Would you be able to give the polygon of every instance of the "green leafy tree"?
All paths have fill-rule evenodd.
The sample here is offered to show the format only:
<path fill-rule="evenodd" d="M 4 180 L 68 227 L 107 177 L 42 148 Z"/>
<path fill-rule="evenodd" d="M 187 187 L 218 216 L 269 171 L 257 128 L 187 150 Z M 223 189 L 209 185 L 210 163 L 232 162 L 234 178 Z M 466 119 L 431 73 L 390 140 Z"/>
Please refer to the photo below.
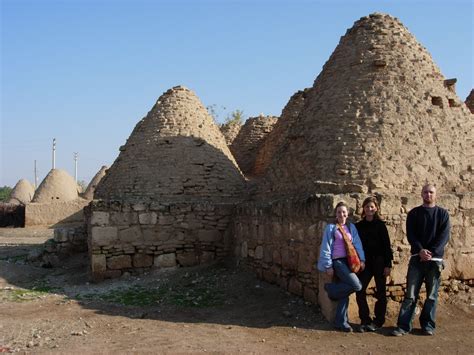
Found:
<path fill-rule="evenodd" d="M 0 187 L 0 201 L 6 201 L 9 197 L 11 193 L 12 189 L 11 187 L 7 186 L 2 186 L 4 187 Z"/>

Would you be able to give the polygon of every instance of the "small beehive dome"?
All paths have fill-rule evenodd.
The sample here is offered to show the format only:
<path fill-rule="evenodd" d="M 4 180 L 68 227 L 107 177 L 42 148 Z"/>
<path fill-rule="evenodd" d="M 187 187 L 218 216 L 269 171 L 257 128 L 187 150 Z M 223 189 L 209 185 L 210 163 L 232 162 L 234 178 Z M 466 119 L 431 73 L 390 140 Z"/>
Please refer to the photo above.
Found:
<path fill-rule="evenodd" d="M 7 203 L 18 204 L 25 204 L 31 201 L 35 193 L 33 185 L 29 181 L 25 179 L 20 179 L 17 183 L 11 192 L 10 196 Z"/>
<path fill-rule="evenodd" d="M 41 203 L 62 202 L 74 200 L 78 198 L 78 187 L 73 177 L 63 170 L 57 169 L 52 169 L 39 186 L 34 195 L 32 202 Z"/>
<path fill-rule="evenodd" d="M 105 176 L 107 168 L 107 166 L 102 166 L 102 167 L 96 174 L 90 182 L 86 189 L 86 190 L 82 196 L 86 199 L 91 200 L 93 199 L 95 190 L 101 179 Z"/>
<path fill-rule="evenodd" d="M 266 136 L 271 132 L 275 124 L 278 120 L 278 117 L 272 116 L 267 116 L 259 115 L 261 116 L 248 118 L 245 123 L 241 128 L 230 146 L 231 151 L 236 160 L 239 167 L 243 173 L 250 176 L 254 175 L 255 160 L 259 149 Z"/>

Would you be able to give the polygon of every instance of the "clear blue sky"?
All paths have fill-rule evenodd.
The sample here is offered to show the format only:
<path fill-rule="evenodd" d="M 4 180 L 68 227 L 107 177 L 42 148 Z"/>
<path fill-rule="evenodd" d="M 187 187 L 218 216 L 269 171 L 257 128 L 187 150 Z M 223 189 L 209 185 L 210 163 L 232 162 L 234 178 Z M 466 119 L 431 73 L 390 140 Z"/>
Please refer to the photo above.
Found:
<path fill-rule="evenodd" d="M 167 0 L 1 0 L 1 100 L 0 185 L 12 186 L 22 177 L 34 181 L 33 166 L 36 159 L 40 182 L 51 168 L 51 143 L 54 136 L 57 140 L 56 167 L 74 174 L 73 152 L 79 152 L 78 179 L 88 182 L 102 165 L 111 165 L 137 122 L 146 115 L 160 95 L 172 86 L 184 85 L 193 90 L 205 105 L 216 105 L 222 120 L 232 110 L 241 109 L 247 117 L 261 114 L 279 115 L 291 95 L 298 90 L 310 86 L 337 45 L 341 36 L 361 17 L 374 12 L 383 12 L 398 17 L 416 38 L 426 47 L 445 76 L 458 79 L 457 94 L 463 102 L 473 86 L 473 0 L 424 1 L 410 0 L 389 1 L 235 0 Z"/>

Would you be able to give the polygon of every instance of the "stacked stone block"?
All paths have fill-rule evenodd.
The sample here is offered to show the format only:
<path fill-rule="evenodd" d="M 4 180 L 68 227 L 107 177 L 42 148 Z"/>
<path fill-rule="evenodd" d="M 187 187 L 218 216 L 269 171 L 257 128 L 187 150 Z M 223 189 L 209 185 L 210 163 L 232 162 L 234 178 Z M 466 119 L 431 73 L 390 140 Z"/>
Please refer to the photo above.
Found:
<path fill-rule="evenodd" d="M 318 272 L 315 266 L 319 257 L 319 250 L 325 226 L 335 220 L 334 209 L 337 202 L 344 201 L 349 205 L 352 215 L 352 222 L 358 220 L 362 209 L 362 203 L 366 195 L 355 193 L 350 194 L 319 194 L 309 195 L 303 199 L 281 199 L 270 202 L 249 202 L 241 204 L 237 207 L 234 219 L 234 255 L 244 264 L 255 271 L 260 278 L 277 285 L 314 303 L 318 302 L 323 305 L 330 303 L 322 287 L 324 283 L 330 281 L 324 279 L 325 275 Z M 446 268 L 442 274 L 444 285 L 453 279 L 462 280 L 469 284 L 474 284 L 474 193 L 439 195 L 439 205 L 447 208 L 450 214 L 452 227 L 451 238 L 446 250 L 445 257 Z M 404 295 L 407 268 L 410 255 L 410 248 L 405 232 L 406 217 L 409 210 L 421 203 L 420 195 L 387 195 L 379 195 L 381 207 L 390 236 L 394 255 L 393 271 L 387 289 L 387 294 L 393 301 L 401 301 Z M 373 294 L 373 287 L 370 287 L 368 293 Z"/>
<path fill-rule="evenodd" d="M 88 235 L 89 251 L 91 258 L 92 278 L 97 281 L 107 278 L 118 277 L 125 272 L 138 273 L 153 267 L 160 268 L 183 266 L 191 266 L 221 259 L 229 253 L 230 243 L 230 231 L 229 224 L 234 206 L 230 204 L 194 203 L 129 203 L 118 201 L 93 201 L 86 209 L 86 220 L 88 228 Z"/>

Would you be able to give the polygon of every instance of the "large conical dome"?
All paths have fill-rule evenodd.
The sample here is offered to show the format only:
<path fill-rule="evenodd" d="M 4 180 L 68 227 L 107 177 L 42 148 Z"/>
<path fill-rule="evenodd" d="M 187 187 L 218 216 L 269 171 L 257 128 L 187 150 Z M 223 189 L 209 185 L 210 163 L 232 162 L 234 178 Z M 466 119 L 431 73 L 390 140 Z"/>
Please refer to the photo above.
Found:
<path fill-rule="evenodd" d="M 105 175 L 106 174 L 107 166 L 103 165 L 101 168 L 96 174 L 90 182 L 85 191 L 83 195 L 85 199 L 91 200 L 93 199 L 95 190 L 98 184 Z"/>
<path fill-rule="evenodd" d="M 233 158 L 219 129 L 200 101 L 193 92 L 186 88 L 179 86 L 169 90 L 161 96 L 147 116 L 138 123 L 124 146 L 120 148 L 120 154 L 97 187 L 94 198 L 110 200 L 139 201 L 159 200 L 164 201 L 190 201 L 195 200 L 216 201 L 227 201 L 241 198 L 244 179 Z"/>
<path fill-rule="evenodd" d="M 44 179 L 36 191 L 32 200 L 32 202 L 43 203 L 60 202 L 71 201 L 78 198 L 78 187 L 73 177 L 63 170 L 57 169 L 52 169 Z"/>
<path fill-rule="evenodd" d="M 397 19 L 385 14 L 373 14 L 358 21 L 347 32 L 323 68 L 307 98 L 300 115 L 292 126 L 282 149 L 269 167 L 267 177 L 273 193 L 339 192 L 388 190 L 415 191 L 427 180 L 436 184 L 439 191 L 463 191 L 472 188 L 473 140 L 473 117 L 454 91 L 453 80 L 445 80 L 429 54 Z"/>
<path fill-rule="evenodd" d="M 17 183 L 11 192 L 9 199 L 6 203 L 19 204 L 25 204 L 31 201 L 35 193 L 33 185 L 29 181 L 25 179 L 20 179 Z"/>

